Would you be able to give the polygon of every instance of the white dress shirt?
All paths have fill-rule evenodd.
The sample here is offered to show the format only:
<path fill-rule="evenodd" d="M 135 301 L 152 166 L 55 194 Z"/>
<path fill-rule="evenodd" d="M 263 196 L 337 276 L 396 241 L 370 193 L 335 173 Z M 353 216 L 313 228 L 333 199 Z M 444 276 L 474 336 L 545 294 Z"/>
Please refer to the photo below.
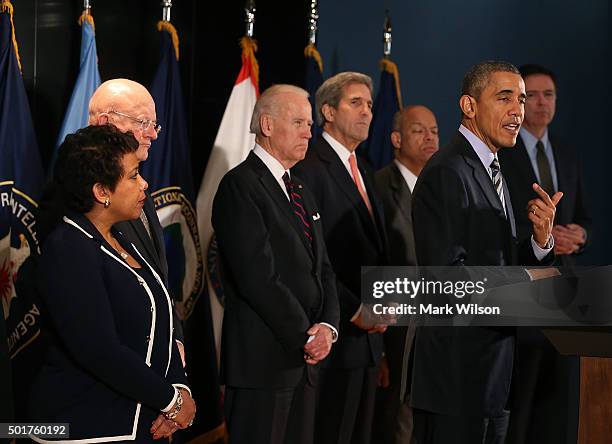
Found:
<path fill-rule="evenodd" d="M 397 159 L 393 159 L 406 183 L 411 193 L 412 193 L 416 184 L 418 177 Z"/>
<path fill-rule="evenodd" d="M 256 142 L 253 152 L 259 157 L 269 170 L 277 182 L 287 198 L 288 201 L 291 201 L 287 191 L 286 186 L 282 177 L 286 172 L 291 178 L 289 170 L 285 170 L 282 164 L 274 157 Z"/>
<path fill-rule="evenodd" d="M 353 176 L 349 162 L 349 157 L 354 152 L 350 151 L 339 142 L 326 132 L 324 130 L 322 136 L 330 145 L 336 153 L 352 179 L 355 181 L 355 179 Z M 366 187 L 360 172 L 358 171 L 358 179 L 363 189 L 367 191 Z"/>

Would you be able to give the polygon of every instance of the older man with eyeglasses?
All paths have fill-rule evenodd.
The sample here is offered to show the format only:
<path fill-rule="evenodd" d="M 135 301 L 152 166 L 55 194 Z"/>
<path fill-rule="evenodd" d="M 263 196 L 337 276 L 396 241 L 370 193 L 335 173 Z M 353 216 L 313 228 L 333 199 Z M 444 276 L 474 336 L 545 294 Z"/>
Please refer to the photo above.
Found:
<path fill-rule="evenodd" d="M 143 85 L 128 79 L 113 79 L 103 83 L 94 93 L 89 104 L 89 125 L 102 125 L 113 124 L 120 130 L 124 132 L 131 131 L 140 145 L 136 153 L 139 162 L 147 161 L 149 149 L 161 130 L 161 126 L 156 121 L 156 113 L 154 99 Z M 152 198 L 148 194 L 139 219 L 121 222 L 115 225 L 138 250 L 163 278 L 166 284 L 168 280 L 168 266 L 165 254 L 163 233 Z M 177 430 L 160 416 L 153 425 L 154 437 L 168 436 Z M 185 365 L 184 348 L 182 342 L 183 336 L 181 324 L 174 312 L 175 336 L 183 362 Z"/>

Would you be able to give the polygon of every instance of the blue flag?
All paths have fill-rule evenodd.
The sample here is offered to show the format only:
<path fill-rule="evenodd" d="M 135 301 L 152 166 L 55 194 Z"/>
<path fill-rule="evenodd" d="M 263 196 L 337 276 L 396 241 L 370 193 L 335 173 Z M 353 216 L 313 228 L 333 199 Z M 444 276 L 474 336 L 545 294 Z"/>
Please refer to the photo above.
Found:
<path fill-rule="evenodd" d="M 42 189 L 43 175 L 40 157 L 27 97 L 21 73 L 12 23 L 12 4 L 3 1 L 0 14 L 0 247 L 0 294 L 6 319 L 12 300 L 15 296 L 14 282 L 19 268 L 31 252 L 35 253 L 39 251 L 35 214 L 37 206 L 37 200 Z M 9 325 L 9 342 L 11 351 L 21 343 L 22 335 L 11 337 Z"/>
<path fill-rule="evenodd" d="M 142 169 L 163 228 L 167 259 L 169 267 L 169 290 L 176 303 L 176 308 L 180 318 L 184 321 L 184 332 L 187 363 L 187 372 L 193 397 L 198 407 L 198 413 L 192 426 L 181 433 L 180 439 L 189 440 L 198 438 L 200 442 L 213 442 L 218 438 L 223 438 L 225 431 L 222 409 L 209 298 L 202 294 L 204 280 L 202 251 L 199 238 L 197 220 L 193 205 L 195 199 L 193 185 L 190 153 L 191 149 L 188 139 L 178 60 L 178 34 L 170 22 L 158 22 L 158 29 L 161 33 L 161 59 L 150 89 L 156 105 L 157 122 L 163 127 Z"/>
<path fill-rule="evenodd" d="M 381 74 L 378 92 L 374 101 L 373 108 L 373 117 L 368 138 L 359 148 L 361 154 L 367 158 L 376 171 L 377 170 L 389 164 L 394 158 L 393 148 L 390 137 L 392 130 L 392 124 L 395 113 L 401 109 L 401 93 L 399 87 L 399 75 L 396 64 L 386 58 L 381 61 Z"/>
<path fill-rule="evenodd" d="M 306 59 L 306 65 L 304 83 L 304 88 L 310 95 L 309 100 L 312 108 L 313 120 L 313 125 L 311 129 L 312 135 L 310 142 L 311 146 L 316 141 L 322 132 L 322 128 L 317 124 L 316 119 L 315 96 L 316 92 L 323 82 L 322 67 L 322 60 L 319 52 L 313 44 L 309 44 L 305 49 L 304 52 Z"/>
<path fill-rule="evenodd" d="M 91 96 L 101 83 L 98 67 L 98 62 L 93 17 L 88 12 L 84 11 L 79 20 L 82 27 L 80 58 L 80 69 L 57 140 L 56 146 L 49 169 L 49 176 L 51 176 L 57 155 L 57 149 L 65 139 L 66 135 L 76 132 L 79 129 L 87 126 L 89 117 L 88 112 L 88 107 Z"/>
<path fill-rule="evenodd" d="M 1 314 L 6 320 L 6 329 L 9 355 L 14 366 L 16 356 L 23 357 L 25 348 L 39 335 L 39 319 L 40 313 L 37 306 L 16 289 L 17 278 L 21 267 L 30 255 L 36 256 L 39 252 L 36 217 L 37 200 L 41 191 L 43 182 L 43 173 L 40 157 L 25 89 L 19 66 L 19 58 L 12 21 L 13 8 L 10 2 L 3 1 L 0 6 L 0 297 L 3 309 Z M 17 372 L 13 376 L 16 387 L 25 387 L 22 375 Z M 26 398 L 21 390 L 15 399 L 21 401 Z M 9 399 L 3 397 L 1 403 L 10 403 Z M 16 402 L 15 407 L 19 412 L 20 403 Z"/>

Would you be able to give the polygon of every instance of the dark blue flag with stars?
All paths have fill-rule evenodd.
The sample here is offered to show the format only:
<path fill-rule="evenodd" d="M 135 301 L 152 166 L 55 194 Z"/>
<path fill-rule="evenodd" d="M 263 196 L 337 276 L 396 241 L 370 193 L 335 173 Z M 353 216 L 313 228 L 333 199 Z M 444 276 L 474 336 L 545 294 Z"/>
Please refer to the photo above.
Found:
<path fill-rule="evenodd" d="M 36 218 L 37 201 L 43 185 L 43 172 L 28 101 L 22 76 L 13 23 L 13 6 L 8 0 L 0 3 L 0 297 L 3 309 L 1 314 L 6 321 L 6 331 L 8 350 L 0 350 L 0 358 L 7 351 L 14 364 L 14 358 L 27 354 L 23 351 L 39 334 L 39 311 L 37 306 L 25 299 L 20 299 L 16 286 L 19 270 L 28 257 L 39 253 Z M 0 394 L 8 382 L 3 360 L 0 364 Z M 11 402 L 10 397 L 0 396 L 0 414 Z M 14 374 L 15 381 L 19 380 L 19 374 Z M 23 391 L 21 391 L 17 396 L 23 398 Z"/>
<path fill-rule="evenodd" d="M 390 137 L 392 130 L 392 124 L 395 113 L 401 109 L 401 95 L 399 87 L 399 75 L 396 64 L 386 58 L 381 61 L 381 74 L 378 91 L 372 108 L 373 116 L 368 138 L 359 148 L 359 153 L 367 158 L 371 165 L 377 170 L 389 164 L 394 158 L 393 148 Z"/>
<path fill-rule="evenodd" d="M 190 152 L 191 148 L 187 134 L 187 123 L 178 62 L 179 52 L 177 31 L 171 23 L 163 21 L 158 23 L 161 40 L 161 58 L 150 89 L 156 105 L 157 122 L 163 127 L 146 160 L 142 166 L 142 175 L 149 182 L 149 187 L 163 231 L 168 265 L 168 285 L 178 314 L 184 324 L 184 337 L 187 362 L 186 370 L 192 395 L 199 409 L 193 425 L 175 436 L 176 440 L 186 442 L 196 439 L 202 443 L 213 443 L 225 437 L 225 427 L 222 406 L 209 300 L 207 295 L 202 295 L 204 279 L 202 250 L 198 233 L 197 220 L 193 204 L 194 198 Z"/>

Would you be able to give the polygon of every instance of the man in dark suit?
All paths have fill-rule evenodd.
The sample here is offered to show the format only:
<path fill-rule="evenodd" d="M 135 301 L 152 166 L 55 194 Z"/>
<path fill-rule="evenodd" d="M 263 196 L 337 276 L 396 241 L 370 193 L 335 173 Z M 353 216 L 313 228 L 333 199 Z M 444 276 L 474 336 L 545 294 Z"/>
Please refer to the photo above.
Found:
<path fill-rule="evenodd" d="M 105 125 L 111 123 L 124 132 L 131 131 L 139 144 L 136 154 L 140 162 L 146 161 L 152 142 L 156 139 L 161 128 L 156 121 L 155 103 L 152 97 L 145 87 L 135 81 L 120 78 L 109 80 L 101 84 L 93 94 L 89 104 L 89 125 Z M 125 238 L 136 246 L 146 260 L 160 275 L 168 287 L 168 267 L 162 228 L 158 218 L 153 201 L 150 195 L 146 192 L 146 200 L 139 218 L 118 223 L 115 227 L 124 234 Z M 183 340 L 183 334 L 182 323 L 174 308 L 173 313 L 174 334 L 184 368 L 186 361 Z M 168 428 L 170 423 L 161 414 L 155 421 L 154 428 Z"/>
<path fill-rule="evenodd" d="M 311 108 L 306 90 L 289 85 L 275 85 L 264 92 L 257 101 L 251 121 L 251 131 L 256 134 L 256 145 L 245 161 L 224 175 L 214 199 L 212 219 L 221 257 L 221 273 L 226 295 L 226 303 L 222 333 L 221 372 L 226 388 L 225 401 L 226 419 L 231 443 L 312 443 L 314 423 L 315 393 L 318 364 L 327 356 L 338 334 L 339 311 L 333 270 L 329 261 L 324 241 L 321 216 L 313 198 L 301 181 L 287 171 L 305 156 L 311 134 Z"/>
<path fill-rule="evenodd" d="M 111 123 L 124 132 L 131 131 L 139 143 L 139 147 L 136 153 L 138 158 L 141 162 L 147 161 L 149 148 L 161 129 L 156 122 L 155 104 L 152 97 L 145 87 L 138 83 L 127 79 L 113 79 L 102 83 L 94 93 L 89 104 L 89 125 L 103 125 Z M 162 277 L 166 285 L 168 281 L 168 267 L 162 228 L 156 213 L 154 203 L 148 193 L 147 198 L 139 219 L 118 223 L 117 227 L 137 248 Z M 183 341 L 182 325 L 175 312 L 175 334 L 183 363 L 185 363 Z"/>
<path fill-rule="evenodd" d="M 575 149 L 565 144 L 553 134 L 549 132 L 548 128 L 554 117 L 556 105 L 556 83 L 554 73 L 546 68 L 538 65 L 526 65 L 519 68 L 526 86 L 525 120 L 521 128 L 516 147 L 512 149 L 501 150 L 499 154 L 500 165 L 507 172 L 505 175 L 512 198 L 513 206 L 524 208 L 534 194 L 530 184 L 537 182 L 550 194 L 560 190 L 565 194 L 557 210 L 556 223 L 552 230 L 555 240 L 555 252 L 558 264 L 569 265 L 575 263 L 575 256 L 583 251 L 590 236 L 592 220 L 586 204 L 586 195 L 580 159 Z M 519 213 L 516 217 L 519 240 L 529 236 L 530 224 L 525 214 Z"/>
<path fill-rule="evenodd" d="M 592 220 L 586 204 L 586 196 L 580 159 L 578 153 L 551 133 L 548 128 L 554 117 L 556 105 L 556 82 L 554 73 L 543 66 L 535 65 L 525 65 L 519 68 L 526 87 L 525 117 L 515 148 L 500 150 L 499 157 L 501 167 L 504 171 L 514 208 L 525 208 L 528 202 L 534 195 L 531 184 L 537 181 L 549 194 L 555 191 L 562 191 L 564 196 L 558 207 L 553 231 L 557 264 L 568 266 L 575 264 L 577 255 L 583 251 L 590 237 Z M 561 356 L 537 329 L 519 329 L 517 337 L 519 358 L 518 362 L 517 401 L 511 416 L 508 440 L 514 443 L 558 443 L 575 441 L 577 434 L 579 367 L 579 358 Z M 518 238 L 523 240 L 529 236 L 530 223 L 523 211 L 516 215 Z M 566 419 L 567 426 L 560 426 L 559 417 Z"/>
<path fill-rule="evenodd" d="M 482 62 L 471 68 L 464 78 L 460 102 L 462 120 L 459 130 L 449 145 L 433 156 L 420 175 L 413 197 L 413 218 L 418 266 L 489 266 L 547 264 L 554 260 L 552 230 L 556 205 L 563 193 L 557 193 L 551 198 L 537 184 L 533 185 L 538 197 L 529 201 L 529 219 L 532 224 L 532 236 L 521 243 L 517 243 L 513 207 L 497 157 L 500 148 L 514 146 L 524 114 L 525 88 L 519 72 L 513 65 L 503 62 Z M 415 409 L 415 435 L 419 443 L 504 443 L 508 422 L 508 403 L 514 356 L 515 334 L 514 328 L 444 327 L 428 327 L 417 330 L 412 387 L 412 404 Z M 524 273 L 524 280 L 545 276 L 550 270 L 530 270 Z"/>
<path fill-rule="evenodd" d="M 416 266 L 416 256 L 412 222 L 412 211 L 411 207 L 412 193 L 418 177 L 429 159 L 439 148 L 438 126 L 435 116 L 427 107 L 420 105 L 410 105 L 397 112 L 394 117 L 391 138 L 395 156 L 394 161 L 377 172 L 375 176 L 377 188 L 383 204 L 386 230 L 389 243 L 390 266 Z M 389 328 L 384 334 L 385 354 L 381 362 L 382 375 L 389 374 L 378 389 L 372 442 L 393 444 L 410 443 L 413 431 L 413 416 L 409 401 L 412 360 L 412 347 L 415 331 L 414 327 L 398 327 Z"/>
<path fill-rule="evenodd" d="M 315 433 L 316 443 L 370 443 L 370 439 L 377 378 L 377 368 L 383 351 L 382 336 L 385 326 L 366 324 L 361 313 L 360 280 L 361 266 L 385 265 L 387 261 L 382 209 L 373 184 L 373 175 L 362 160 L 356 157 L 354 151 L 367 136 L 372 117 L 371 78 L 360 73 L 344 72 L 326 80 L 316 92 L 317 121 L 323 128 L 322 137 L 311 147 L 305 159 L 294 168 L 295 174 L 303 180 L 315 196 L 323 222 L 326 244 L 335 273 L 340 307 L 340 338 L 321 372 Z"/>

